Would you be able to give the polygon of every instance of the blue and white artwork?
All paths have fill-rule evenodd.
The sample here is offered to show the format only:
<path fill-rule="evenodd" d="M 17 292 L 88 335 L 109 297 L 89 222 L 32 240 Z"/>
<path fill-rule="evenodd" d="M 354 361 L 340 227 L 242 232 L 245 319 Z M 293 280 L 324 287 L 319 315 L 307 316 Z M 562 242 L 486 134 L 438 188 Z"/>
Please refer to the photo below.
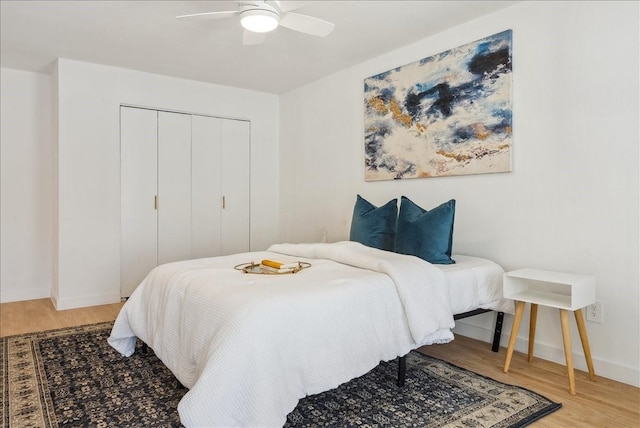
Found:
<path fill-rule="evenodd" d="M 512 85 L 512 30 L 502 32 L 365 79 L 364 84 L 365 180 L 369 181 L 504 172 L 511 171 L 512 123 L 511 91 Z"/>

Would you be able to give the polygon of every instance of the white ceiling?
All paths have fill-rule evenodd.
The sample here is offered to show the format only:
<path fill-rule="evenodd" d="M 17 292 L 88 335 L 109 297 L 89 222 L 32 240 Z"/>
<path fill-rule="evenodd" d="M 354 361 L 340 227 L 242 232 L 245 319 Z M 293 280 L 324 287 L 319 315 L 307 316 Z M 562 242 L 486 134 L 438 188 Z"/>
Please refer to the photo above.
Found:
<path fill-rule="evenodd" d="M 455 26 L 517 3 L 513 1 L 315 1 L 293 2 L 300 6 L 295 12 L 314 16 L 335 23 L 335 29 L 328 37 L 319 38 L 299 33 L 281 27 L 268 35 L 264 45 L 242 46 L 243 31 L 236 17 L 221 20 L 199 21 L 177 20 L 176 15 L 236 9 L 236 1 L 13 1 L 1 0 L 0 5 L 0 63 L 2 67 L 48 73 L 56 58 L 65 58 L 278 94 Z"/>

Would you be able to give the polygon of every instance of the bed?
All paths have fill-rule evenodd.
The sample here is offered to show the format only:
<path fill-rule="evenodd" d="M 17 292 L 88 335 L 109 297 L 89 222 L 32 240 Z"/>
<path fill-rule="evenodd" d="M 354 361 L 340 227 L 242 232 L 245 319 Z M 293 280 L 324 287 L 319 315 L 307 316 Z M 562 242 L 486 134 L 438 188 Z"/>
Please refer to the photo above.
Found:
<path fill-rule="evenodd" d="M 488 259 L 465 255 L 453 255 L 452 257 L 457 263 L 446 265 L 436 265 L 444 272 L 447 277 L 450 302 L 455 320 L 461 319 L 492 311 L 496 312 L 496 316 L 492 348 L 495 353 L 499 350 L 500 337 L 503 320 L 505 313 L 514 314 L 514 301 L 502 298 L 502 286 L 504 271 L 500 265 Z"/>
<path fill-rule="evenodd" d="M 492 344 L 492 352 L 499 352 L 501 332 L 505 313 L 514 314 L 514 301 L 502 298 L 502 284 L 504 271 L 502 267 L 493 261 L 483 258 L 465 255 L 453 255 L 452 259 L 457 263 L 444 265 L 435 265 L 444 272 L 447 279 L 447 286 L 451 308 L 454 315 L 454 321 L 490 312 L 496 312 Z M 399 357 L 397 386 L 404 386 L 406 370 L 406 356 Z"/>
<path fill-rule="evenodd" d="M 114 324 L 109 343 L 125 357 L 135 352 L 136 337 L 146 343 L 188 390 L 177 408 L 184 426 L 282 426 L 300 398 L 331 389 L 370 370 L 380 363 L 400 357 L 423 345 L 446 343 L 453 339 L 454 315 L 478 309 L 513 312 L 511 303 L 501 298 L 502 268 L 489 260 L 457 255 L 456 264 L 445 267 L 428 263 L 416 257 L 372 248 L 356 242 L 345 241 L 331 244 L 277 244 L 264 251 L 165 264 L 153 270 L 125 303 Z M 234 269 L 237 264 L 274 258 L 283 262 L 308 261 L 312 267 L 290 275 L 249 275 Z M 457 298 L 465 287 L 474 289 L 463 302 Z"/>

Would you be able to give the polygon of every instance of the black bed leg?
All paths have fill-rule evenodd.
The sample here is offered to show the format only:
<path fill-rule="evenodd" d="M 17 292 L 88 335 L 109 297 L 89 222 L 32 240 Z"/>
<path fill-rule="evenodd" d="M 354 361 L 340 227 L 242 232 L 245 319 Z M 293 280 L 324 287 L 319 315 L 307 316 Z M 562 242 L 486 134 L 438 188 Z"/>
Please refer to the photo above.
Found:
<path fill-rule="evenodd" d="M 404 356 L 399 357 L 398 362 L 398 373 L 397 386 L 399 387 L 403 387 L 405 383 L 406 367 L 406 355 Z"/>
<path fill-rule="evenodd" d="M 498 352 L 499 350 L 501 335 L 502 328 L 504 316 L 504 312 L 498 312 L 496 320 L 492 349 L 493 352 Z"/>

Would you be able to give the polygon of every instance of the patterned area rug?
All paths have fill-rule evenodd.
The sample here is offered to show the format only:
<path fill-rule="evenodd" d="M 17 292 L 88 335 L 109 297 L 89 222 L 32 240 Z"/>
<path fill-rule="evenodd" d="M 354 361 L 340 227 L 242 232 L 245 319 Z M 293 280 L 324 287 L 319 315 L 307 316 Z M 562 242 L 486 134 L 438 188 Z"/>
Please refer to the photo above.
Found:
<path fill-rule="evenodd" d="M 101 323 L 85 326 L 3 338 L 0 347 L 1 358 L 2 400 L 0 419 L 5 427 L 181 427 L 176 406 L 186 391 L 151 351 L 144 352 L 141 343 L 132 358 L 123 358 L 106 343 L 113 323 Z M 504 384 L 436 359 L 414 352 L 407 357 L 407 378 L 404 388 L 396 387 L 397 363 L 383 363 L 370 372 L 331 391 L 304 398 L 288 416 L 286 427 L 349 426 L 380 427 L 522 427 L 558 409 L 561 405 L 525 389 Z"/>

